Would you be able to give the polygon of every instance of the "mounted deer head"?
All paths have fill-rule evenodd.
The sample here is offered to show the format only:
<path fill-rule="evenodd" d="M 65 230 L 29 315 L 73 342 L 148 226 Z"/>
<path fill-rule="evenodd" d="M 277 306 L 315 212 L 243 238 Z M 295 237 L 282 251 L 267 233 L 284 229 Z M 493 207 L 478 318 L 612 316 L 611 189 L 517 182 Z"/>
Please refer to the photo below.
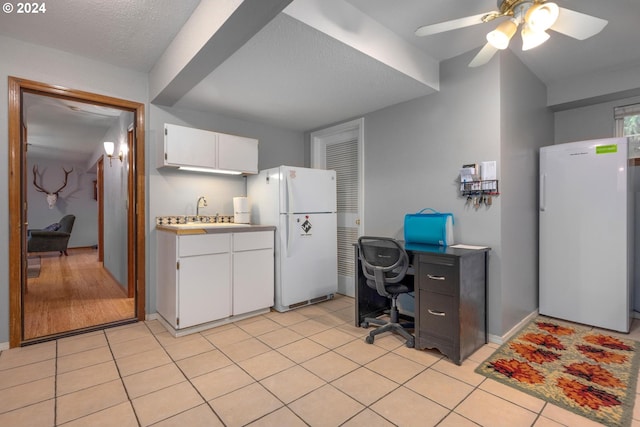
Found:
<path fill-rule="evenodd" d="M 37 184 L 37 165 L 34 165 L 33 169 L 33 173 L 34 179 L 33 183 L 36 188 L 38 192 L 42 192 L 46 194 L 46 198 L 49 209 L 53 209 L 58 198 L 58 194 L 66 187 L 67 183 L 68 176 L 73 170 L 73 168 L 68 171 L 63 168 L 65 174 L 64 181 L 63 185 L 54 192 L 50 192 L 41 186 Z"/>

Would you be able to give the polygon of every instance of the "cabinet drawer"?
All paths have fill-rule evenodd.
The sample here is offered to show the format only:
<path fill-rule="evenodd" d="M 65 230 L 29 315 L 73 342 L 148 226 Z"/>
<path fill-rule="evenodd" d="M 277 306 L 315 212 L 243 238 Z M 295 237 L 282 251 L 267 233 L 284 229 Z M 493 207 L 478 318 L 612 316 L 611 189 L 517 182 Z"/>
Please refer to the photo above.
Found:
<path fill-rule="evenodd" d="M 421 289 L 451 295 L 457 294 L 458 284 L 456 272 L 456 267 L 430 263 L 420 263 L 419 267 L 420 277 L 419 277 Z"/>
<path fill-rule="evenodd" d="M 455 306 L 454 297 L 437 293 L 420 290 L 420 306 L 419 327 L 421 331 L 433 336 L 437 336 L 452 340 L 456 330 L 457 321 L 454 309 Z"/>
<path fill-rule="evenodd" d="M 233 248 L 234 252 L 261 249 L 266 249 L 273 248 L 274 244 L 274 233 L 271 231 L 260 231 L 256 232 L 249 232 L 233 233 Z"/>
<path fill-rule="evenodd" d="M 181 257 L 199 255 L 219 253 L 230 251 L 230 234 L 200 234 L 196 235 L 183 235 L 178 237 L 179 241 L 178 255 Z"/>

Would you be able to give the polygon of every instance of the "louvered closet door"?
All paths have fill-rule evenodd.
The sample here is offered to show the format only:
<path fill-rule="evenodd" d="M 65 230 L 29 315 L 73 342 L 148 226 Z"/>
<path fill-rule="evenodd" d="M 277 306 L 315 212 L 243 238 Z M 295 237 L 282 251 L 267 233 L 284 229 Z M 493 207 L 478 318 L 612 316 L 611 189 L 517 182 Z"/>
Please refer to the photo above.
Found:
<path fill-rule="evenodd" d="M 354 277 L 354 252 L 353 243 L 357 242 L 360 221 L 358 192 L 359 186 L 358 155 L 358 140 L 351 135 L 348 141 L 329 143 L 326 147 L 326 169 L 336 170 L 337 184 L 338 263 L 339 289 L 343 289 L 348 294 L 352 293 Z"/>
<path fill-rule="evenodd" d="M 355 288 L 354 244 L 362 233 L 363 227 L 362 197 L 364 184 L 362 171 L 363 119 L 358 119 L 311 133 L 311 167 L 335 170 L 337 179 L 337 230 L 338 254 L 338 292 L 350 296 L 355 296 Z"/>

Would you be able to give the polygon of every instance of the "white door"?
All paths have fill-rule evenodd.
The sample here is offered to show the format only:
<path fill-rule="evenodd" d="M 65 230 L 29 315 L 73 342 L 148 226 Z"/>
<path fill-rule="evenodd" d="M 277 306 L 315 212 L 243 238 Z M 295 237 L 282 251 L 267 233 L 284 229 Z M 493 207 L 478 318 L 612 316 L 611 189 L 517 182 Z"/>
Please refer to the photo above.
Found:
<path fill-rule="evenodd" d="M 284 307 L 337 292 L 336 223 L 336 213 L 312 214 L 301 214 L 281 215 L 280 234 L 280 279 L 279 283 L 280 289 L 276 289 L 276 294 L 280 296 L 280 304 Z"/>
<path fill-rule="evenodd" d="M 355 296 L 354 278 L 355 274 L 354 251 L 353 245 L 362 234 L 363 226 L 363 199 L 364 187 L 363 160 L 363 118 L 316 132 L 311 134 L 311 157 L 312 167 L 335 170 L 337 185 L 337 208 L 338 280 L 338 292 L 350 296 Z"/>

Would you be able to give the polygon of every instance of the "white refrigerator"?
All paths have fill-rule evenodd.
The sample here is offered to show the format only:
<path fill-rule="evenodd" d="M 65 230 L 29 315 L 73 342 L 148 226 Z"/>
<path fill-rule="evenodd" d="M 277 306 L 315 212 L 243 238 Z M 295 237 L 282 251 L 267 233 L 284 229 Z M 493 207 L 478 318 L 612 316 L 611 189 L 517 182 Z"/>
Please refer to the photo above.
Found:
<path fill-rule="evenodd" d="M 252 224 L 276 225 L 275 260 L 275 309 L 280 312 L 332 298 L 338 290 L 337 251 L 336 178 L 335 171 L 287 166 L 282 166 L 262 171 L 247 178 L 247 194 L 250 205 Z"/>
<path fill-rule="evenodd" d="M 539 229 L 539 312 L 544 315 L 617 331 L 629 332 L 632 314 L 634 218 L 633 181 L 629 164 L 626 138 L 612 138 L 554 145 L 540 148 Z"/>

